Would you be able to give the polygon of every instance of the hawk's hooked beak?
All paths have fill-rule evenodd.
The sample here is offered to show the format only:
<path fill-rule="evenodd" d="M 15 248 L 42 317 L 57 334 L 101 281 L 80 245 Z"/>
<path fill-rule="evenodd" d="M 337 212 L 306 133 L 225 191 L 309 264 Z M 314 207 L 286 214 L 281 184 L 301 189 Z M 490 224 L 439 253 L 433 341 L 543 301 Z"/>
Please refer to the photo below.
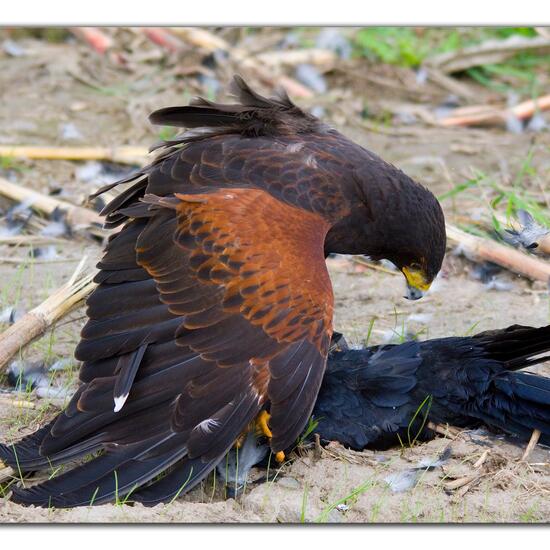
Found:
<path fill-rule="evenodd" d="M 431 283 L 427 281 L 422 271 L 405 267 L 401 269 L 407 281 L 407 293 L 404 297 L 410 300 L 417 300 L 423 297 L 425 293 L 430 287 Z"/>

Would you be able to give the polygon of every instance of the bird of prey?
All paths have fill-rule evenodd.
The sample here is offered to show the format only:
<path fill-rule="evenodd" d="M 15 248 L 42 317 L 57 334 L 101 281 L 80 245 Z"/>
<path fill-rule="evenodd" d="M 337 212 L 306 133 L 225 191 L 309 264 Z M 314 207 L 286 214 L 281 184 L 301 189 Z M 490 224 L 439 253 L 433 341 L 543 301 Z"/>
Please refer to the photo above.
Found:
<path fill-rule="evenodd" d="M 392 261 L 406 276 L 408 298 L 417 299 L 426 291 L 441 267 L 446 243 L 443 211 L 431 192 L 389 164 L 293 104 L 285 93 L 268 99 L 252 90 L 239 76 L 233 82 L 238 104 L 218 104 L 198 98 L 189 106 L 164 108 L 151 114 L 151 122 L 190 129 L 174 139 L 157 145 L 162 150 L 151 164 L 125 180 L 102 188 L 101 193 L 123 183 L 129 185 L 103 209 L 107 228 L 122 227 L 109 239 L 96 279 L 98 286 L 88 301 L 88 318 L 75 354 L 83 363 L 80 374 L 81 385 L 68 406 L 53 422 L 14 446 L 0 448 L 0 458 L 22 471 L 46 469 L 92 454 L 94 458 L 35 487 L 13 490 L 13 499 L 22 503 L 61 507 L 101 503 L 131 495 L 131 500 L 148 501 L 160 495 L 164 501 L 193 487 L 210 472 L 256 418 L 277 457 L 295 441 L 310 416 L 323 376 L 332 333 L 333 293 L 324 258 L 330 253 L 363 254 Z"/>
<path fill-rule="evenodd" d="M 539 328 L 514 325 L 505 329 L 482 332 L 472 337 L 451 337 L 355 350 L 345 349 L 331 351 L 327 368 L 313 413 L 319 422 L 315 430 L 322 440 L 335 440 L 355 450 L 367 448 L 382 449 L 416 440 L 432 439 L 435 434 L 425 426 L 430 422 L 472 428 L 482 424 L 528 440 L 534 429 L 541 431 L 541 442 L 550 446 L 550 378 L 518 370 L 550 359 L 550 325 Z"/>

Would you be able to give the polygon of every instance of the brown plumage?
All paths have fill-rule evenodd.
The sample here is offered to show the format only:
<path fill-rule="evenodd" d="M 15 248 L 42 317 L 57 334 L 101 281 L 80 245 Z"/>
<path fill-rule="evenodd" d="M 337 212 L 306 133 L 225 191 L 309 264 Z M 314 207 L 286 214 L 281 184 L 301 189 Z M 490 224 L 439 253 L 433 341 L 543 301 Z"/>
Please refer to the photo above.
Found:
<path fill-rule="evenodd" d="M 425 289 L 439 271 L 445 248 L 444 222 L 440 206 L 430 192 L 393 167 L 293 105 L 285 94 L 273 99 L 261 98 L 237 76 L 234 83 L 240 104 L 219 105 L 200 99 L 192 106 L 163 109 L 150 116 L 154 123 L 196 128 L 167 143 L 155 161 L 124 182 L 133 184 L 105 207 L 106 226 L 123 228 L 109 240 L 96 281 L 100 284 L 88 301 L 88 319 L 75 355 L 84 362 L 80 374 L 82 384 L 66 410 L 51 425 L 12 448 L 0 448 L 0 456 L 10 464 L 18 454 L 18 467 L 25 471 L 43 469 L 101 449 L 99 457 L 38 486 L 13 492 L 16 501 L 41 505 L 70 506 L 104 502 L 131 493 L 131 500 L 151 501 L 168 481 L 188 491 L 216 465 L 259 411 L 269 409 L 273 451 L 288 449 L 299 435 L 312 410 L 325 367 L 332 330 L 333 294 L 324 258 L 329 252 L 365 254 L 389 259 L 404 271 L 410 285 Z M 168 468 L 172 473 L 153 484 L 148 483 Z"/>

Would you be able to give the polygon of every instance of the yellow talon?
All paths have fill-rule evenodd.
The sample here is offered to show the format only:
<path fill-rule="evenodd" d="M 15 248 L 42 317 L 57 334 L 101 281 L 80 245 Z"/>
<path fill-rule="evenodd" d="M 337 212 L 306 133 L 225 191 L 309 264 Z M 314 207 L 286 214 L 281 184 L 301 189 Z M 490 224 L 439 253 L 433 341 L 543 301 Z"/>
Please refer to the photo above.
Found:
<path fill-rule="evenodd" d="M 270 414 L 266 411 L 262 411 L 258 416 L 256 420 L 256 426 L 259 433 L 269 438 L 272 438 L 272 433 L 268 426 L 268 422 L 270 418 Z"/>
<path fill-rule="evenodd" d="M 239 436 L 235 442 L 235 447 L 239 450 L 242 446 L 244 442 L 244 440 L 247 434 L 247 432 L 245 431 Z"/>
<path fill-rule="evenodd" d="M 270 414 L 264 410 L 257 416 L 256 421 L 256 429 L 258 434 L 265 436 L 270 439 L 272 438 L 272 433 L 268 425 Z M 285 455 L 283 451 L 280 451 L 275 454 L 275 458 L 277 462 L 282 463 L 285 459 Z"/>

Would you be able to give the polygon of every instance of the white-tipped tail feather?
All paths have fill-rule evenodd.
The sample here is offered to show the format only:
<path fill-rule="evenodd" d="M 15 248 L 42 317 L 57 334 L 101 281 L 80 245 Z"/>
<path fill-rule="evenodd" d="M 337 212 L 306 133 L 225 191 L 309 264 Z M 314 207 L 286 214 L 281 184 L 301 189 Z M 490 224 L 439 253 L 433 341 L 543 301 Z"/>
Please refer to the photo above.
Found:
<path fill-rule="evenodd" d="M 114 411 L 115 413 L 120 411 L 124 405 L 127 399 L 129 394 L 127 393 L 124 395 L 118 396 L 114 398 L 114 402 L 115 406 L 114 407 Z"/>

